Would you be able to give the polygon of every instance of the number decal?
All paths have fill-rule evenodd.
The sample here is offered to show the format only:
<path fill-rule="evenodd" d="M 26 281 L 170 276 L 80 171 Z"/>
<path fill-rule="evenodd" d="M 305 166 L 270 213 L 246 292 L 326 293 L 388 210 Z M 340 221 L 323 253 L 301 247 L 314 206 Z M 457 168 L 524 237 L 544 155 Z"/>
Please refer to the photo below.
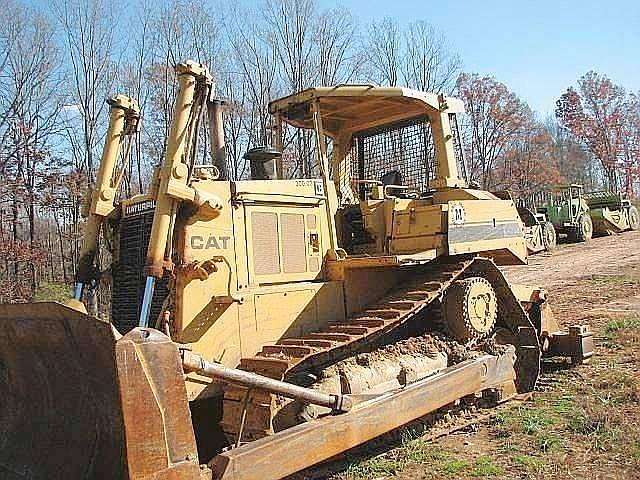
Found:
<path fill-rule="evenodd" d="M 465 211 L 463 205 L 458 203 L 456 203 L 451 205 L 450 211 L 451 217 L 451 223 L 455 225 L 461 225 L 465 223 Z"/>

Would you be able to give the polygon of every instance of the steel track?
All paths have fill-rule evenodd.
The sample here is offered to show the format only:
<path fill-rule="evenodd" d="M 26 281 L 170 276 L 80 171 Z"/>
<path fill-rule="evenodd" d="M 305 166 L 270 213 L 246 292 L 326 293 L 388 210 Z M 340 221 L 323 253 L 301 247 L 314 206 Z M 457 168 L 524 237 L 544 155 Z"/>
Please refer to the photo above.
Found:
<path fill-rule="evenodd" d="M 321 330 L 298 337 L 285 338 L 273 345 L 265 346 L 256 356 L 242 359 L 240 365 L 241 369 L 278 379 L 292 380 L 300 372 L 318 370 L 362 351 L 376 342 L 393 334 L 402 326 L 413 320 L 442 297 L 454 281 L 471 276 L 481 276 L 489 280 L 497 293 L 499 313 L 498 325 L 509 329 L 518 340 L 516 370 L 519 374 L 518 390 L 527 391 L 532 389 L 538 376 L 540 353 L 535 329 L 502 274 L 492 261 L 482 258 L 458 257 L 455 262 L 434 262 L 420 269 L 408 280 L 363 310 L 340 322 L 331 322 Z M 279 408 L 272 395 L 259 392 L 249 392 L 246 417 L 242 441 L 257 439 L 273 433 L 272 419 Z M 242 387 L 229 386 L 225 388 L 222 427 L 232 439 L 238 434 L 246 392 Z"/>

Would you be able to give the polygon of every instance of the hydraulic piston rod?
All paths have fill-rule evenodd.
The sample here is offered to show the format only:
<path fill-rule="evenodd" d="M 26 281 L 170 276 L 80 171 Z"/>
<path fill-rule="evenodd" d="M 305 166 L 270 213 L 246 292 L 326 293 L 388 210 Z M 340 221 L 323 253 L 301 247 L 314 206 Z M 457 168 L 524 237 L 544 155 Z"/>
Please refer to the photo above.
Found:
<path fill-rule="evenodd" d="M 253 373 L 224 366 L 220 364 L 209 362 L 198 355 L 186 350 L 182 354 L 184 370 L 188 372 L 195 372 L 201 375 L 250 388 L 256 388 L 308 403 L 330 408 L 335 412 L 348 412 L 352 406 L 352 400 L 345 396 L 329 394 L 306 388 Z"/>

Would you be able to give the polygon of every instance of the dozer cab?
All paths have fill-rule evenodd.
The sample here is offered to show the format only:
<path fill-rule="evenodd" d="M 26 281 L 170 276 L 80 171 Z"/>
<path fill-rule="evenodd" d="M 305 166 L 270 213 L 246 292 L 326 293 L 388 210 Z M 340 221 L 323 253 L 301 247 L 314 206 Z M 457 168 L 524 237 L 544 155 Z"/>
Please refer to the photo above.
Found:
<path fill-rule="evenodd" d="M 578 363 L 592 355 L 592 333 L 582 325 L 560 332 L 541 288 L 510 285 L 496 265 L 526 263 L 527 251 L 515 204 L 484 191 L 468 188 L 460 172 L 463 161 L 456 117 L 464 108 L 455 98 L 400 88 L 344 85 L 309 89 L 271 103 L 273 141 L 270 147 L 250 150 L 252 180 L 226 180 L 221 102 L 210 98 L 212 80 L 205 66 L 189 62 L 177 66 L 179 88 L 164 163 L 157 169 L 150 193 L 117 202 L 115 161 L 123 143 L 134 133 L 139 114 L 133 101 L 112 101 L 110 125 L 97 184 L 93 189 L 74 303 L 0 305 L 0 471 L 6 479 L 277 479 L 311 466 L 466 396 L 481 395 L 499 402 L 534 389 L 543 355 L 563 355 Z M 83 293 L 98 274 L 95 255 L 98 234 L 114 239 L 112 322 L 104 322 L 83 313 Z M 289 128 L 305 129 L 313 135 L 320 178 L 282 180 L 284 131 Z M 209 118 L 213 164 L 196 163 L 198 128 L 204 118 Z"/>

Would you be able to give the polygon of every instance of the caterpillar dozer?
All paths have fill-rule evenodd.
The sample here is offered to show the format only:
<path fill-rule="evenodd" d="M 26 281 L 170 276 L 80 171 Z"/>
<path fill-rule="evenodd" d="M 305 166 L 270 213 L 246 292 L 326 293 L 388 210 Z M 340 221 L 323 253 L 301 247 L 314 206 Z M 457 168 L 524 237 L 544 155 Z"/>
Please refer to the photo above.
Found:
<path fill-rule="evenodd" d="M 270 103 L 272 145 L 248 151 L 252 179 L 228 181 L 222 120 L 224 102 L 211 97 L 212 78 L 204 66 L 188 61 L 176 67 L 179 86 L 165 160 L 156 171 L 149 193 L 118 201 L 118 154 L 135 133 L 140 114 L 134 101 L 123 96 L 114 97 L 100 172 L 91 194 L 74 300 L 65 305 L 54 303 L 0 305 L 0 476 L 5 479 L 278 479 L 320 462 L 465 397 L 502 401 L 535 389 L 543 356 L 566 356 L 579 363 L 592 355 L 593 338 L 585 325 L 559 330 L 542 288 L 510 285 L 496 265 L 526 263 L 527 253 L 521 222 L 513 202 L 466 186 L 457 117 L 464 105 L 455 98 L 407 89 L 359 85 L 311 88 Z M 100 274 L 95 255 L 100 235 L 112 246 L 112 310 L 110 323 L 87 315 L 82 298 Z M 313 140 L 320 178 L 286 180 L 285 131 L 303 128 Z M 207 122 L 208 118 L 212 164 L 197 163 L 199 131 Z"/>

